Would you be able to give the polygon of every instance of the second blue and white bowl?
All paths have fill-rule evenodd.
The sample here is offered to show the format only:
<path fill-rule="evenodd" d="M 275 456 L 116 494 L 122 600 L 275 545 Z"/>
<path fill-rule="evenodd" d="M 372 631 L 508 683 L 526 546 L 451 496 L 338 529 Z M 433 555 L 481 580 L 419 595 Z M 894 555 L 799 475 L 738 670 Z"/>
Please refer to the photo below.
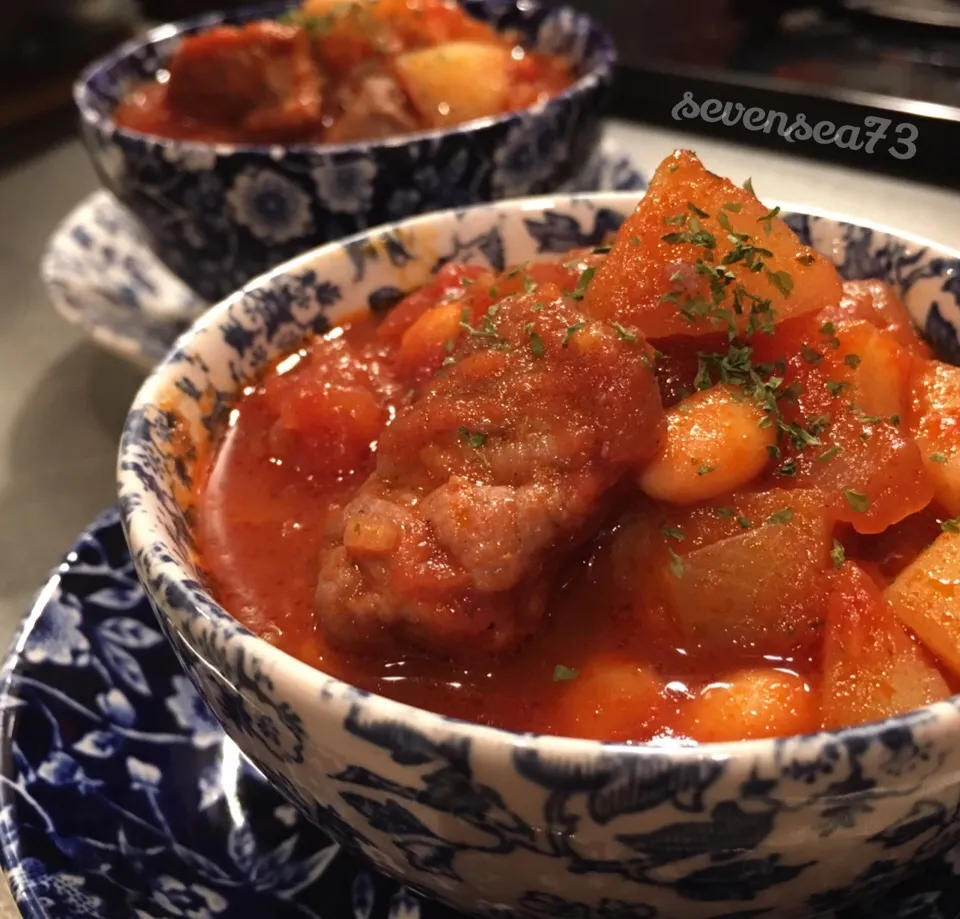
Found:
<path fill-rule="evenodd" d="M 311 247 L 407 216 L 517 196 L 554 192 L 582 171 L 600 142 L 602 109 L 612 77 L 615 54 L 612 40 L 592 19 L 569 8 L 543 8 L 531 0 L 462 0 L 468 12 L 502 29 L 518 30 L 536 49 L 561 54 L 572 61 L 578 80 L 571 88 L 542 105 L 441 130 L 375 141 L 336 145 L 248 146 L 176 141 L 118 128 L 112 117 L 117 103 L 134 83 L 154 78 L 176 52 L 183 36 L 219 25 L 276 17 L 296 5 L 290 0 L 157 28 L 92 65 L 78 80 L 74 93 L 86 145 L 98 177 L 142 222 L 159 257 L 203 299 L 215 301 L 265 271 Z"/>

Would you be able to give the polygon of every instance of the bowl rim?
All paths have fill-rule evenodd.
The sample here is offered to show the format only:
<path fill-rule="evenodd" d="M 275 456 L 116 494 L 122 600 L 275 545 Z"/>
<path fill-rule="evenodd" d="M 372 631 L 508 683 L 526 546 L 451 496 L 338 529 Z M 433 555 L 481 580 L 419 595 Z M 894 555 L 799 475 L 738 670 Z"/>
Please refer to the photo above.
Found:
<path fill-rule="evenodd" d="M 940 730 L 960 729 L 960 694 L 884 719 L 834 730 L 822 729 L 804 734 L 733 741 L 700 743 L 666 740 L 640 743 L 604 741 L 494 727 L 430 711 L 355 686 L 309 665 L 258 636 L 222 607 L 188 567 L 173 560 L 152 513 L 144 510 L 143 501 L 120 502 L 121 521 L 133 558 L 147 557 L 148 574 L 138 573 L 142 584 L 167 623 L 171 619 L 163 597 L 173 583 L 186 597 L 191 610 L 215 631 L 229 622 L 228 646 L 240 640 L 254 643 L 266 667 L 287 673 L 289 682 L 303 687 L 310 698 L 361 696 L 383 721 L 411 724 L 430 735 L 454 732 L 480 742 L 484 747 L 533 748 L 568 758 L 573 750 L 588 756 L 636 758 L 666 757 L 678 765 L 709 760 L 726 762 L 763 761 L 775 757 L 785 743 L 855 744 L 900 730 L 915 731 L 922 725 Z M 141 441 L 139 410 L 162 403 L 184 347 L 196 342 L 199 355 L 217 339 L 204 335 L 250 293 L 370 237 L 456 219 L 471 211 L 534 212 L 581 203 L 621 206 L 629 212 L 645 192 L 596 192 L 535 196 L 436 211 L 383 225 L 313 248 L 264 273 L 211 307 L 184 331 L 166 357 L 154 367 L 137 392 L 124 423 L 117 461 L 117 481 L 119 492 L 141 498 L 147 490 L 133 471 L 123 469 L 125 461 Z M 885 224 L 772 199 L 767 204 L 780 207 L 783 214 L 814 217 L 879 232 L 960 263 L 960 251 L 915 234 L 901 232 Z M 177 571 L 176 581 L 163 569 L 171 567 Z M 245 382 L 239 381 L 234 395 Z"/>
<path fill-rule="evenodd" d="M 118 125 L 112 115 L 99 112 L 91 97 L 91 83 L 98 76 L 110 70 L 135 53 L 167 40 L 222 23 L 228 18 L 245 22 L 299 7 L 299 0 L 271 0 L 263 3 L 242 6 L 232 11 L 217 11 L 162 24 L 126 41 L 89 64 L 74 81 L 72 92 L 73 101 L 84 123 L 102 132 L 142 144 L 174 148 L 185 152 L 212 151 L 219 156 L 242 154 L 275 157 L 277 153 L 321 156 L 360 155 L 368 156 L 420 142 L 438 141 L 447 137 L 478 134 L 490 128 L 519 121 L 525 117 L 539 118 L 564 102 L 592 91 L 611 79 L 617 58 L 616 46 L 610 33 L 590 14 L 565 4 L 551 9 L 558 18 L 569 14 L 587 24 L 590 32 L 600 41 L 595 65 L 561 93 L 533 106 L 476 119 L 447 127 L 391 136 L 382 139 L 331 144 L 264 144 L 224 143 L 176 139 L 129 129 Z M 484 0 L 494 7 L 511 7 L 535 10 L 545 8 L 541 0 Z"/>

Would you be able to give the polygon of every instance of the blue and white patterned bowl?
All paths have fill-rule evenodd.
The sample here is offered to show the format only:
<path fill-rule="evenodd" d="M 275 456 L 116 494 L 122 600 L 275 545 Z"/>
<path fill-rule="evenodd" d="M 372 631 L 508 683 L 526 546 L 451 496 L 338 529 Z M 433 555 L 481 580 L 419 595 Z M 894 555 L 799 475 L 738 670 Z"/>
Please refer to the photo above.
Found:
<path fill-rule="evenodd" d="M 364 304 L 375 310 L 452 258 L 496 267 L 599 242 L 632 210 L 636 195 L 599 194 L 506 203 L 419 218 L 313 251 L 263 277 L 203 316 L 144 384 L 124 429 L 118 472 L 122 518 L 136 567 L 164 629 L 192 680 L 235 742 L 286 796 L 339 840 L 363 853 L 380 869 L 465 910 L 484 915 L 589 919 L 707 919 L 802 914 L 841 907 L 908 875 L 960 839 L 960 717 L 956 699 L 872 726 L 802 737 L 686 748 L 618 746 L 544 736 L 520 735 L 452 720 L 359 691 L 283 654 L 239 625 L 205 590 L 194 556 L 189 520 L 189 497 L 197 451 L 215 434 L 239 389 L 270 361 Z M 801 237 L 833 259 L 844 276 L 886 278 L 900 290 L 918 324 L 949 360 L 960 356 L 960 254 L 878 228 L 859 227 L 832 217 L 794 214 L 788 218 Z"/>
<path fill-rule="evenodd" d="M 223 23 L 231 24 L 277 15 L 295 5 L 292 0 L 201 17 L 181 24 L 162 26 L 95 63 L 78 79 L 74 92 L 84 139 L 99 179 L 142 221 L 160 258 L 203 299 L 216 301 L 266 270 L 314 246 L 412 215 L 517 196 L 555 192 L 582 170 L 600 141 L 602 108 L 611 81 L 615 52 L 612 40 L 591 18 L 566 8 L 546 9 L 529 0 L 461 0 L 468 11 L 501 29 L 517 29 L 538 49 L 562 54 L 574 63 L 579 80 L 563 94 L 535 107 L 450 128 L 380 141 L 333 145 L 250 146 L 197 143 L 157 138 L 117 127 L 111 113 L 130 85 L 153 76 L 169 61 L 185 35 Z"/>

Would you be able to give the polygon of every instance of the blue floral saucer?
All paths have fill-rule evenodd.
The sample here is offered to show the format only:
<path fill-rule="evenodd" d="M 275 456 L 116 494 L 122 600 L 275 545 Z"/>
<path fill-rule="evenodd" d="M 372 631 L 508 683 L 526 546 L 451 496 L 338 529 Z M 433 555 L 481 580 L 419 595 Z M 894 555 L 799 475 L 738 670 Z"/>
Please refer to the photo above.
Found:
<path fill-rule="evenodd" d="M 40 270 L 50 299 L 62 317 L 83 331 L 100 346 L 148 370 L 161 359 L 185 327 L 204 310 L 208 303 L 181 281 L 152 252 L 141 224 L 109 192 L 101 190 L 90 195 L 65 218 L 49 241 Z M 574 182 L 559 191 L 629 191 L 645 189 L 646 183 L 626 153 L 609 138 L 602 143 L 598 154 Z"/>
<path fill-rule="evenodd" d="M 116 511 L 108 511 L 83 534 L 43 590 L 22 625 L 0 677 L 0 858 L 24 919 L 264 919 L 458 919 L 457 915 L 377 875 L 331 842 L 272 791 L 225 737 L 162 638 L 135 575 Z M 911 882 L 834 919 L 953 919 L 960 914 L 960 850 L 958 846 Z M 574 903 L 541 904 L 543 914 L 562 919 L 651 919 L 613 904 L 599 913 Z M 750 910 L 736 915 L 741 919 L 772 913 Z"/>

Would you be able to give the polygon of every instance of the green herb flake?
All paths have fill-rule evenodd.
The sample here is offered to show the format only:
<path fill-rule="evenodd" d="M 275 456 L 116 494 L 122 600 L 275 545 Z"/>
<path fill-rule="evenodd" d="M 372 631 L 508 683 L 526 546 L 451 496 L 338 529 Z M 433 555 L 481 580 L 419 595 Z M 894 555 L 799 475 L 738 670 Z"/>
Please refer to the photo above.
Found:
<path fill-rule="evenodd" d="M 688 202 L 688 209 L 699 218 L 707 219 L 710 215 L 705 211 L 700 208 L 694 204 Z"/>
<path fill-rule="evenodd" d="M 751 521 L 743 515 L 736 516 L 737 523 L 741 526 L 742 529 L 750 529 L 753 525 Z"/>
<path fill-rule="evenodd" d="M 698 475 L 701 476 L 709 474 L 715 471 L 717 467 L 707 464 L 703 464 L 698 469 Z"/>
<path fill-rule="evenodd" d="M 796 259 L 801 265 L 808 266 L 813 264 L 816 260 L 816 256 L 808 250 L 802 250 L 796 254 Z"/>
<path fill-rule="evenodd" d="M 734 511 L 732 508 L 723 506 L 713 508 L 714 515 L 721 518 L 729 518 L 734 516 Z"/>
<path fill-rule="evenodd" d="M 839 568 L 845 563 L 845 551 L 843 545 L 838 540 L 834 539 L 833 542 L 833 546 L 830 555 L 834 567 Z"/>
<path fill-rule="evenodd" d="M 960 517 L 942 521 L 940 525 L 942 532 L 954 534 L 960 533 Z"/>
<path fill-rule="evenodd" d="M 682 559 L 672 548 L 668 547 L 668 551 L 671 559 L 670 569 L 674 576 L 678 578 L 682 577 L 684 570 L 684 564 Z"/>
<path fill-rule="evenodd" d="M 633 248 L 640 248 L 640 238 L 637 236 L 633 236 L 631 241 Z"/>
<path fill-rule="evenodd" d="M 611 245 L 605 245 L 596 247 L 592 250 L 593 254 L 607 254 L 611 251 L 612 247 Z"/>
<path fill-rule="evenodd" d="M 849 382 L 843 381 L 827 381 L 826 387 L 831 395 L 835 397 L 845 390 L 853 387 Z"/>
<path fill-rule="evenodd" d="M 681 542 L 684 538 L 684 533 L 680 528 L 666 526 L 662 528 L 662 534 L 667 537 Z"/>
<path fill-rule="evenodd" d="M 553 673 L 553 681 L 558 682 L 569 681 L 575 679 L 579 676 L 579 671 L 576 669 L 568 667 L 562 664 L 557 664 Z"/>
<path fill-rule="evenodd" d="M 790 459 L 782 464 L 776 471 L 776 474 L 782 477 L 795 477 L 797 473 L 796 460 L 794 459 Z"/>
<path fill-rule="evenodd" d="M 531 293 L 535 291 L 537 287 L 536 283 L 529 275 L 525 275 L 523 279 L 524 289 L 525 293 Z"/>
<path fill-rule="evenodd" d="M 868 497 L 864 494 L 851 489 L 845 489 L 843 493 L 845 499 L 852 510 L 859 513 L 864 513 L 869 509 L 870 505 Z"/>
<path fill-rule="evenodd" d="M 846 366 L 852 369 L 856 369 L 861 363 L 861 359 L 858 355 L 854 354 L 849 354 L 844 357 L 844 362 Z"/>
<path fill-rule="evenodd" d="M 767 270 L 766 275 L 771 284 L 785 297 L 789 297 L 793 289 L 793 281 L 791 276 L 785 271 L 771 271 Z"/>
<path fill-rule="evenodd" d="M 767 445 L 766 449 L 771 459 L 775 460 L 779 459 L 781 452 L 779 447 L 775 445 Z"/>
<path fill-rule="evenodd" d="M 578 300 L 583 300 L 588 286 L 596 273 L 596 267 L 589 267 L 581 274 L 576 288 L 572 295 L 573 299 Z"/>
<path fill-rule="evenodd" d="M 582 322 L 569 326 L 568 326 L 562 340 L 561 345 L 562 348 L 567 348 L 572 338 L 575 334 L 586 326 L 586 322 Z"/>
<path fill-rule="evenodd" d="M 838 456 L 842 452 L 840 445 L 834 445 L 822 453 L 817 458 L 817 462 L 826 462 Z"/>
<path fill-rule="evenodd" d="M 619 339 L 631 343 L 635 343 L 638 339 L 636 333 L 629 331 L 617 322 L 611 322 L 611 325 L 617 333 Z"/>
<path fill-rule="evenodd" d="M 766 522 L 769 524 L 785 524 L 790 522 L 793 518 L 793 511 L 791 507 L 786 507 L 769 516 Z"/>
<path fill-rule="evenodd" d="M 930 454 L 929 458 L 931 462 L 938 464 L 945 464 L 948 460 L 947 456 L 941 452 L 936 452 L 931 454 Z"/>
<path fill-rule="evenodd" d="M 536 359 L 543 358 L 545 352 L 545 347 L 542 339 L 532 322 L 525 324 L 524 329 L 528 334 L 530 338 L 530 349 Z"/>
<path fill-rule="evenodd" d="M 763 224 L 765 232 L 768 236 L 772 234 L 772 221 L 780 214 L 780 207 L 777 206 L 758 219 L 757 222 Z"/>
<path fill-rule="evenodd" d="M 472 448 L 477 449 L 484 447 L 488 439 L 488 434 L 479 432 L 470 432 L 466 427 L 461 427 L 458 433 Z"/>
<path fill-rule="evenodd" d="M 729 203 L 729 202 L 722 205 L 723 210 L 729 211 L 735 213 L 739 213 L 742 209 L 742 205 L 738 203 Z"/>
<path fill-rule="evenodd" d="M 753 186 L 752 179 L 748 177 L 743 184 L 743 188 L 748 192 L 755 197 L 757 197 L 756 193 Z"/>

